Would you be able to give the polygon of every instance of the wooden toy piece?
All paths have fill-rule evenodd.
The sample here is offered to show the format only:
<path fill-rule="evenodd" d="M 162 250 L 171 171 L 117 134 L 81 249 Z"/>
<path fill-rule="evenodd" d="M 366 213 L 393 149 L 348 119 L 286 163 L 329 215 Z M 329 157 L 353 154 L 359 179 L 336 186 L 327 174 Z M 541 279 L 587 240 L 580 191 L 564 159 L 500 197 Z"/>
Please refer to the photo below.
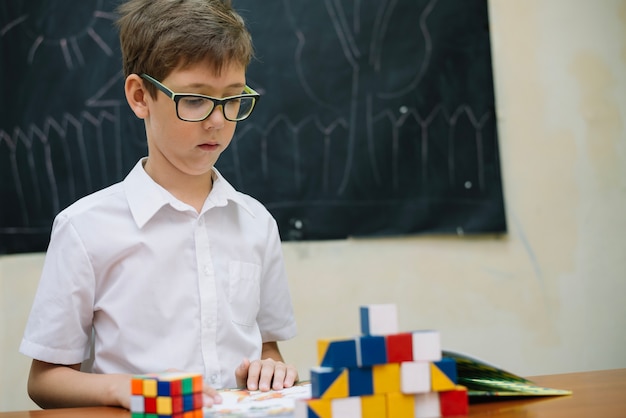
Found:
<path fill-rule="evenodd" d="M 361 333 L 365 335 L 385 335 L 398 333 L 398 325 L 397 308 L 395 304 L 373 304 L 373 305 L 360 306 L 360 313 Z"/>
<path fill-rule="evenodd" d="M 294 413 L 294 418 L 332 418 L 331 403 L 331 399 L 298 399 L 295 404 Z"/>
<path fill-rule="evenodd" d="M 425 393 L 414 395 L 415 403 L 415 418 L 436 418 L 441 416 L 439 396 L 438 392 L 429 392 Z"/>
<path fill-rule="evenodd" d="M 388 363 L 387 356 L 386 340 L 385 336 L 363 335 L 356 338 L 357 362 L 359 367 L 365 367 L 380 364 L 384 364 Z"/>
<path fill-rule="evenodd" d="M 400 389 L 403 394 L 414 394 L 430 392 L 431 390 L 431 378 L 430 363 L 424 362 L 405 362 L 400 364 L 400 374 L 401 382 Z"/>
<path fill-rule="evenodd" d="M 343 398 L 331 399 L 331 412 L 333 418 L 362 418 L 362 408 L 361 401 L 360 397 L 347 397 Z"/>
<path fill-rule="evenodd" d="M 397 334 L 390 334 L 385 336 L 387 355 L 387 363 L 397 363 L 413 361 L 413 333 L 399 333 Z"/>
<path fill-rule="evenodd" d="M 361 402 L 362 418 L 387 418 L 387 400 L 385 395 L 373 395 L 371 396 L 361 396 Z"/>
<path fill-rule="evenodd" d="M 334 368 L 349 367 L 358 367 L 357 357 L 356 342 L 353 338 L 351 339 L 326 339 L 318 340 L 318 365 L 322 367 L 330 367 Z"/>
<path fill-rule="evenodd" d="M 387 412 L 386 416 L 392 418 L 413 418 L 415 415 L 415 399 L 413 395 L 407 395 L 396 392 L 386 394 L 387 402 Z"/>
<path fill-rule="evenodd" d="M 442 358 L 442 351 L 439 331 L 433 330 L 423 330 L 421 331 L 414 331 L 412 334 L 413 338 L 412 339 L 413 361 L 426 361 L 431 362 L 440 361 Z"/>
<path fill-rule="evenodd" d="M 374 394 L 384 394 L 394 392 L 400 392 L 400 363 L 388 363 L 390 364 L 372 366 L 373 378 Z"/>
<path fill-rule="evenodd" d="M 457 369 L 455 360 L 451 358 L 443 358 L 439 361 L 430 363 L 431 379 L 431 390 L 437 392 L 451 390 L 455 389 L 457 382 Z"/>
<path fill-rule="evenodd" d="M 348 369 L 344 368 L 316 367 L 318 368 L 312 368 L 310 372 L 311 376 L 311 394 L 312 398 L 320 398 L 327 399 L 349 397 L 348 380 Z"/>
<path fill-rule="evenodd" d="M 469 411 L 469 404 L 467 390 L 464 386 L 457 385 L 456 389 L 439 393 L 441 417 L 447 417 L 468 415 Z"/>
<path fill-rule="evenodd" d="M 348 384 L 349 396 L 365 396 L 374 394 L 373 383 L 373 372 L 371 367 L 361 367 L 359 368 L 352 368 L 348 369 Z"/>

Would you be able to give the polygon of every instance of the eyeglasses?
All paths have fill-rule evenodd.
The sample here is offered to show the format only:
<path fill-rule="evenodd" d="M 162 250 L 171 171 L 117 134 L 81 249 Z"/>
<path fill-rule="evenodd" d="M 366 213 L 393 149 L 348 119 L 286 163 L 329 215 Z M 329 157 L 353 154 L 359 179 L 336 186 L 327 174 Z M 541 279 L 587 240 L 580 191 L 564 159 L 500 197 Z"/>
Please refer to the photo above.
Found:
<path fill-rule="evenodd" d="M 244 120 L 250 116 L 255 106 L 256 102 L 260 99 L 260 95 L 247 85 L 244 88 L 244 93 L 239 95 L 227 97 L 220 99 L 198 94 L 178 93 L 174 92 L 157 80 L 144 73 L 141 77 L 150 82 L 175 102 L 177 117 L 183 121 L 196 122 L 202 121 L 209 117 L 216 107 L 221 106 L 223 115 L 226 120 L 236 122 Z"/>

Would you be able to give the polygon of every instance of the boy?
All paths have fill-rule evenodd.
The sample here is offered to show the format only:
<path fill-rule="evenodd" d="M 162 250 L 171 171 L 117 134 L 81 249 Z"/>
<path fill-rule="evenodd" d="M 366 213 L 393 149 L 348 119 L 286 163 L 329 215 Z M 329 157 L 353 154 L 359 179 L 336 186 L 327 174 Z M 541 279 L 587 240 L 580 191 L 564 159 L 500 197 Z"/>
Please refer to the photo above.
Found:
<path fill-rule="evenodd" d="M 293 386 L 298 377 L 296 369 L 284 363 L 276 341 L 295 337 L 295 322 L 284 269 L 277 226 L 274 219 L 259 202 L 234 190 L 213 166 L 231 141 L 237 122 L 249 117 L 259 96 L 245 84 L 245 70 L 253 54 L 250 36 L 241 19 L 226 0 L 130 0 L 119 7 L 119 27 L 125 77 L 125 95 L 132 110 L 145 124 L 149 156 L 141 160 L 122 182 L 83 198 L 60 213 L 55 220 L 40 283 L 19 351 L 33 358 L 28 386 L 30 397 L 43 408 L 94 405 L 116 405 L 129 408 L 130 375 L 174 369 L 204 374 L 207 406 L 220 401 L 215 388 L 239 386 L 263 390 Z"/>

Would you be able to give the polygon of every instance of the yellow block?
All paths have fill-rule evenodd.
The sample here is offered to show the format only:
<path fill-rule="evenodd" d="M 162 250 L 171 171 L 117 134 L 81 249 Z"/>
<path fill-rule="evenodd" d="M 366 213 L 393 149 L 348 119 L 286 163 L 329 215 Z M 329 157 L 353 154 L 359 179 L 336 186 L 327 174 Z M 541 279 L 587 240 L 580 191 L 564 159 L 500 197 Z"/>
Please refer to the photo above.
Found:
<path fill-rule="evenodd" d="M 143 396 L 153 398 L 157 396 L 157 381 L 154 379 L 144 379 L 143 382 Z"/>
<path fill-rule="evenodd" d="M 306 401 L 310 409 L 320 418 L 332 418 L 331 403 L 332 401 L 329 399 L 311 399 Z"/>
<path fill-rule="evenodd" d="M 431 373 L 431 387 L 432 391 L 437 392 L 450 390 L 454 390 L 456 386 L 454 382 L 443 372 L 433 363 L 430 363 Z"/>
<path fill-rule="evenodd" d="M 341 373 L 327 389 L 322 395 L 321 398 L 326 399 L 340 398 L 344 398 L 349 396 L 349 389 L 348 370 L 346 369 L 341 372 Z"/>
<path fill-rule="evenodd" d="M 385 395 L 373 395 L 369 396 L 361 396 L 362 413 L 361 418 L 387 418 L 387 410 L 386 399 Z M 393 418 L 392 416 L 389 417 Z"/>
<path fill-rule="evenodd" d="M 387 415 L 385 416 L 392 418 L 413 418 L 415 415 L 415 399 L 414 395 L 407 395 L 400 393 L 389 393 L 386 395 Z"/>
<path fill-rule="evenodd" d="M 160 415 L 171 415 L 173 411 L 172 410 L 172 397 L 160 396 L 156 398 L 156 402 L 157 414 Z"/>
<path fill-rule="evenodd" d="M 401 380 L 400 373 L 400 363 L 388 363 L 390 364 L 376 365 L 372 366 L 373 376 L 373 384 L 374 394 L 384 394 L 394 392 L 401 392 L 400 384 Z"/>
<path fill-rule="evenodd" d="M 321 365 L 323 359 L 327 351 L 331 341 L 330 339 L 321 339 L 317 341 L 318 357 L 317 365 Z"/>

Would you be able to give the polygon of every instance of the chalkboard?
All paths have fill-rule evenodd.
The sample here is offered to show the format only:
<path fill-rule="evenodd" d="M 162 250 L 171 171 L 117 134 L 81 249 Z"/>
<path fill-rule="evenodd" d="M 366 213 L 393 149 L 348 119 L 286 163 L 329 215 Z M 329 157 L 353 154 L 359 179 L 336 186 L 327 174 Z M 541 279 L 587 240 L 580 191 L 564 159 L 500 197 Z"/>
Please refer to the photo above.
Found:
<path fill-rule="evenodd" d="M 216 166 L 236 188 L 261 200 L 276 218 L 283 240 L 317 240 L 384 235 L 505 233 L 506 227 L 500 172 L 491 61 L 487 0 L 351 0 L 233 0 L 252 32 L 257 56 L 248 70 L 248 84 L 263 95 L 252 117 L 239 125 L 232 143 Z M 124 100 L 118 40 L 114 26 L 116 1 L 75 1 L 14 0 L 0 4 L 0 254 L 46 250 L 53 216 L 76 199 L 122 179 L 138 159 L 146 153 L 145 133 Z"/>

